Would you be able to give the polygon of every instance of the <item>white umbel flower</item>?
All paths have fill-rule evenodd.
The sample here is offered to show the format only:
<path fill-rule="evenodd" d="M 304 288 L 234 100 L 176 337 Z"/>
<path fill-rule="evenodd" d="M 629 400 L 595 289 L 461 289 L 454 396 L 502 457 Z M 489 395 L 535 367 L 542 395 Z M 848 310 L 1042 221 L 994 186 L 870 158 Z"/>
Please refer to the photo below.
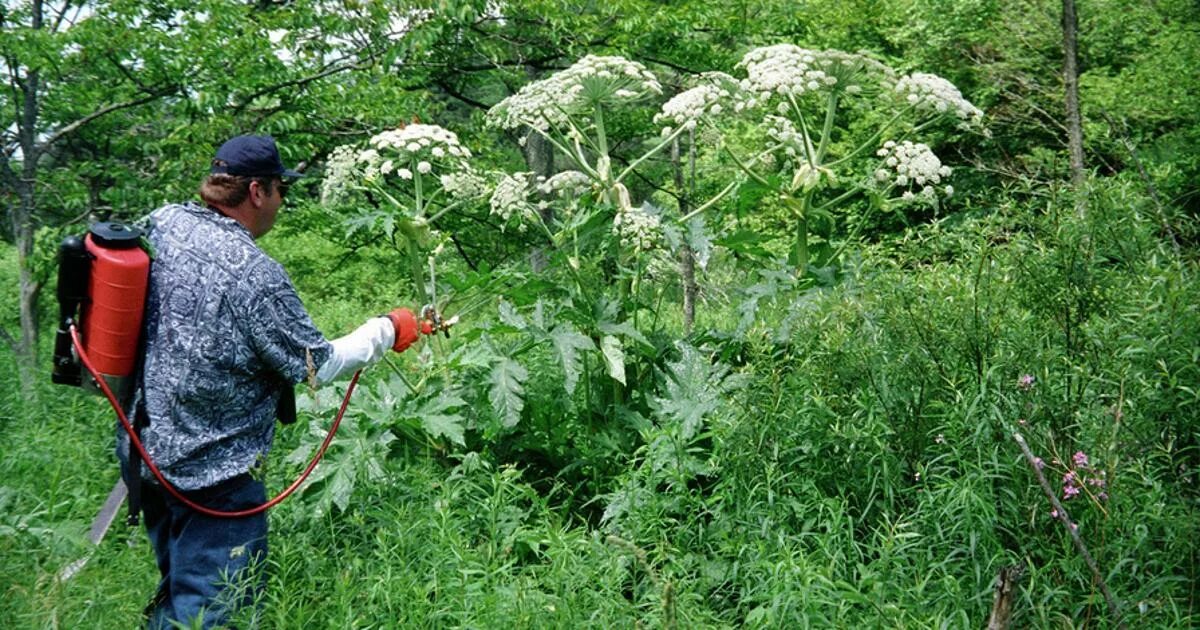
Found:
<path fill-rule="evenodd" d="M 729 75 L 717 71 L 701 75 L 699 85 L 678 94 L 666 102 L 655 117 L 655 122 L 677 125 L 686 125 L 706 115 L 718 115 L 732 103 L 739 89 L 738 83 Z M 670 134 L 669 128 L 665 133 Z"/>
<path fill-rule="evenodd" d="M 613 230 L 623 247 L 644 251 L 650 250 L 658 246 L 662 239 L 663 234 L 660 216 L 651 206 L 645 204 L 640 207 L 630 207 L 619 209 L 614 218 Z"/>
<path fill-rule="evenodd" d="M 875 171 L 875 179 L 880 183 L 905 189 L 901 197 L 902 201 L 917 201 L 932 202 L 936 196 L 936 186 L 951 175 L 952 169 L 942 163 L 926 144 L 907 141 L 898 143 L 889 140 L 877 152 L 877 156 L 881 158 L 883 166 Z M 953 187 L 946 186 L 947 196 L 953 193 Z"/>
<path fill-rule="evenodd" d="M 832 50 L 816 51 L 788 44 L 779 44 L 755 49 L 745 55 L 737 67 L 745 69 L 747 76 L 741 83 L 741 88 L 748 96 L 737 108 L 764 106 L 777 97 L 785 99 L 789 96 L 797 99 L 808 93 L 831 91 L 852 95 L 877 92 L 894 84 L 894 71 L 889 67 L 863 54 Z"/>
<path fill-rule="evenodd" d="M 951 83 L 945 79 L 933 74 L 921 73 L 914 73 L 901 78 L 896 84 L 895 90 L 900 97 L 921 111 L 937 115 L 954 116 L 964 128 L 981 125 L 983 112 L 963 97 L 960 91 Z"/>
<path fill-rule="evenodd" d="M 592 186 L 592 181 L 586 174 L 573 170 L 568 170 L 556 174 L 540 182 L 537 188 L 539 192 L 545 195 L 557 195 L 563 197 L 572 197 L 581 194 Z"/>
<path fill-rule="evenodd" d="M 455 169 L 463 161 L 471 157 L 470 151 L 462 146 L 456 134 L 438 125 L 415 123 L 398 128 L 384 131 L 372 137 L 368 142 L 371 147 L 382 154 L 394 156 L 397 161 L 407 163 L 412 160 L 423 161 L 448 161 L 454 163 Z"/>
<path fill-rule="evenodd" d="M 321 185 L 321 202 L 327 204 L 342 201 L 353 187 L 363 175 L 358 159 L 358 153 L 352 146 L 338 146 L 333 150 L 326 161 L 324 172 L 324 178 Z"/>
<path fill-rule="evenodd" d="M 491 196 L 490 200 L 491 214 L 499 216 L 505 224 L 515 215 L 522 220 L 519 229 L 524 230 L 524 220 L 532 220 L 535 208 L 529 201 L 531 173 L 515 173 L 506 176 L 498 183 Z"/>
<path fill-rule="evenodd" d="M 489 110 L 487 117 L 490 124 L 507 129 L 519 128 L 526 125 L 545 131 L 552 127 L 565 127 L 569 116 L 589 113 L 596 104 L 619 105 L 635 102 L 663 92 L 656 77 L 641 64 L 618 56 L 602 56 L 588 55 L 571 66 L 545 79 L 530 83 Z"/>
<path fill-rule="evenodd" d="M 441 176 L 440 181 L 443 190 L 452 198 L 459 200 L 466 200 L 477 199 L 487 195 L 488 191 L 487 181 L 481 176 L 470 170 L 449 173 Z"/>

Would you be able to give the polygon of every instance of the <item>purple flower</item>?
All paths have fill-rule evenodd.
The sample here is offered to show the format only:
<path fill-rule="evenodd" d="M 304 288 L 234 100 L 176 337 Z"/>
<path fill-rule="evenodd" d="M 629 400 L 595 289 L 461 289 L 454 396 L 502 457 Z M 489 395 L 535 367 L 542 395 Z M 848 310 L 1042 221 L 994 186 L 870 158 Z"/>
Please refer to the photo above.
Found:
<path fill-rule="evenodd" d="M 1101 501 L 1106 501 L 1108 500 L 1108 496 L 1106 492 L 1101 492 L 1097 495 L 1097 499 Z"/>
<path fill-rule="evenodd" d="M 1059 514 L 1059 513 L 1057 509 L 1052 509 L 1051 513 L 1050 511 L 1050 516 L 1053 518 L 1058 518 Z"/>
<path fill-rule="evenodd" d="M 1105 487 L 1106 482 L 1103 478 L 1099 477 L 1089 477 L 1086 482 L 1090 486 L 1101 488 Z"/>
<path fill-rule="evenodd" d="M 1075 471 L 1069 470 L 1063 475 L 1062 480 L 1064 484 L 1068 485 L 1072 485 L 1075 481 L 1077 477 Z"/>
<path fill-rule="evenodd" d="M 1032 389 L 1037 379 L 1031 374 L 1022 374 L 1018 380 L 1018 387 L 1023 391 L 1028 391 Z"/>
<path fill-rule="evenodd" d="M 1077 451 L 1073 456 L 1073 460 L 1076 466 L 1083 467 L 1087 467 L 1089 462 L 1087 455 L 1081 451 Z"/>
<path fill-rule="evenodd" d="M 1064 501 L 1078 495 L 1080 491 L 1078 487 L 1071 485 L 1066 485 L 1063 487 Z"/>

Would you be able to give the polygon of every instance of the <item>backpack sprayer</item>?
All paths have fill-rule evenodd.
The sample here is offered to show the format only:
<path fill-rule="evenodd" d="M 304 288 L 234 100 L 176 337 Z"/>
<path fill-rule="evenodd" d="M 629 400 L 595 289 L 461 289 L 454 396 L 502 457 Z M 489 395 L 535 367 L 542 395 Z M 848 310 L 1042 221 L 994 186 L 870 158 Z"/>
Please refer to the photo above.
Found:
<path fill-rule="evenodd" d="M 276 505 L 296 490 L 315 468 L 337 431 L 361 372 L 355 373 L 328 434 L 305 470 L 290 486 L 274 498 L 257 507 L 239 511 L 219 511 L 194 503 L 167 481 L 151 459 L 123 408 L 134 389 L 133 382 L 141 352 L 140 341 L 151 260 L 142 246 L 142 230 L 114 221 L 93 224 L 84 237 L 70 236 L 63 240 L 58 253 L 59 267 L 57 295 L 60 308 L 59 326 L 56 335 L 52 383 L 82 387 L 86 391 L 102 394 L 108 399 L 137 454 L 129 457 L 140 457 L 163 487 L 174 497 L 192 509 L 213 517 L 239 518 L 259 513 Z M 121 499 L 119 482 L 94 525 L 90 537 L 97 544 L 106 530 Z M 84 378 L 84 368 L 91 378 Z"/>

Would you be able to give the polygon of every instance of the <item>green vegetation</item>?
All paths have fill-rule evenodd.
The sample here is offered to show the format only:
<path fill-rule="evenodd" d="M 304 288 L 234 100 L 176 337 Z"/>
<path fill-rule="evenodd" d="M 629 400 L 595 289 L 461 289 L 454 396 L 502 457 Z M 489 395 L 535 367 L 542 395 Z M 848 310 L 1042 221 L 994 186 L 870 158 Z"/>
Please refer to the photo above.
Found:
<path fill-rule="evenodd" d="M 35 205 L 18 184 L 27 154 L 5 147 L 1 193 L 12 228 L 0 253 L 0 328 L 14 352 L 0 352 L 0 567 L 0 627 L 134 627 L 158 577 L 145 535 L 118 523 L 95 549 L 85 529 L 117 477 L 111 412 L 100 399 L 48 384 L 55 242 L 89 216 L 131 218 L 193 189 L 214 141 L 239 130 L 269 132 L 313 174 L 294 188 L 277 228 L 260 242 L 288 270 L 320 328 L 334 336 L 391 307 L 435 301 L 459 326 L 366 372 L 328 457 L 302 492 L 273 511 L 265 628 L 476 627 L 981 627 L 988 622 L 998 573 L 1018 565 L 1013 627 L 1196 627 L 1200 613 L 1200 280 L 1197 276 L 1198 79 L 1195 3 L 1079 2 L 1085 186 L 1071 185 L 1063 110 L 1058 2 L 771 2 L 722 8 L 694 2 L 528 3 L 438 2 L 430 14 L 367 1 L 318 12 L 317 3 L 207 2 L 199 14 L 126 2 L 92 2 L 79 22 L 31 36 L 29 2 L 1 12 L 6 74 L 44 72 L 42 130 L 58 129 L 108 105 L 158 94 L 83 124 L 39 155 Z M 779 43 L 850 51 L 837 82 L 745 111 L 712 91 L 699 114 L 661 108 L 680 93 L 747 77 L 742 54 Z M 267 475 L 270 489 L 290 483 L 328 428 L 344 385 L 309 393 L 302 385 L 300 424 L 280 429 Z M 872 90 L 914 72 L 938 72 L 984 115 L 965 129 Z M 1013 436 L 1022 434 L 1116 600 L 1118 621 Z M 431 147 L 371 142 L 382 132 L 422 137 L 436 125 L 455 132 L 470 161 L 437 162 Z M 925 143 L 911 156 L 945 178 L 931 197 L 885 168 L 904 139 Z M 33 311 L 42 321 L 33 384 L 21 385 L 22 292 L 39 284 Z M 616 56 L 641 64 L 636 82 L 589 75 L 572 64 L 592 53 L 588 67 L 625 67 Z M 582 96 L 553 114 L 528 103 L 569 92 L 576 80 Z M 198 34 L 221 25 L 238 34 L 210 53 Z M 106 32 L 132 22 L 148 26 L 115 43 Z M 89 553 L 88 566 L 64 583 L 58 571 Z M 146 65 L 140 79 L 120 70 L 136 59 Z M 22 86 L 0 97 L 13 112 Z M 34 239 L 22 251 L 22 220 Z"/>

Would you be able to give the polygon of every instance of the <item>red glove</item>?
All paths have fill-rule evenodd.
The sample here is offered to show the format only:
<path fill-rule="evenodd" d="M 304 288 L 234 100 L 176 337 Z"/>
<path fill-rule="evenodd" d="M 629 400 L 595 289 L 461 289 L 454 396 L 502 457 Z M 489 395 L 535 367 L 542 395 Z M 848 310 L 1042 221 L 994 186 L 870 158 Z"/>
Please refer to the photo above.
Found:
<path fill-rule="evenodd" d="M 393 324 L 395 332 L 395 339 L 392 349 L 396 352 L 402 352 L 416 342 L 420 334 L 432 334 L 432 324 L 426 320 L 418 321 L 412 311 L 406 308 L 396 308 L 387 315 Z"/>

